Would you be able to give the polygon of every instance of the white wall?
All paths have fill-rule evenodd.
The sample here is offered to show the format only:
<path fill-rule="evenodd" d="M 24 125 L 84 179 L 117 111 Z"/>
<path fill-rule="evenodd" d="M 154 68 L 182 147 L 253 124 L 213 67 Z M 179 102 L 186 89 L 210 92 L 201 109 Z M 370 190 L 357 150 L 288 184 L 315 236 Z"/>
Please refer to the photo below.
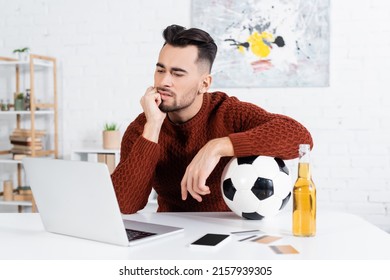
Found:
<path fill-rule="evenodd" d="M 357 214 L 390 232 L 390 109 L 390 98 L 388 92 L 390 65 L 390 2 L 384 0 L 332 1 L 331 10 L 331 35 L 330 88 L 221 89 L 244 100 L 253 102 L 270 111 L 286 114 L 295 118 L 308 127 L 314 137 L 315 145 L 312 157 L 314 179 L 318 189 L 318 209 L 337 209 Z M 101 129 L 106 120 L 119 122 L 123 131 L 131 120 L 141 112 L 139 100 L 147 86 L 151 85 L 155 62 L 162 43 L 161 31 L 168 25 L 173 23 L 190 26 L 190 0 L 140 1 L 110 0 L 34 0 L 30 1 L 14 0 L 0 0 L 0 56 L 11 55 L 12 49 L 28 46 L 36 53 L 57 57 L 59 65 L 60 120 L 62 124 L 60 132 L 62 156 L 68 157 L 72 149 L 82 146 L 101 145 Z M 288 164 L 295 168 L 296 160 Z"/>

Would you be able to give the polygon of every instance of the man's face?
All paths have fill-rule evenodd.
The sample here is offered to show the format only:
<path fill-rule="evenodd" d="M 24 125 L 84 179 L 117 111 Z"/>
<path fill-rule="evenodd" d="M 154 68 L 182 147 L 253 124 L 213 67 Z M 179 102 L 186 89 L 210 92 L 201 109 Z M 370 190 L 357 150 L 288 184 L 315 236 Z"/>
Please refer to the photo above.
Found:
<path fill-rule="evenodd" d="M 194 46 L 180 47 L 176 47 L 166 44 L 161 50 L 159 56 L 154 77 L 154 85 L 161 96 L 162 102 L 159 107 L 163 112 L 170 112 L 190 114 L 192 110 L 197 110 L 195 105 L 203 100 L 202 95 L 198 95 L 202 88 L 204 76 L 208 74 L 205 67 L 196 62 L 198 57 L 198 49 Z"/>

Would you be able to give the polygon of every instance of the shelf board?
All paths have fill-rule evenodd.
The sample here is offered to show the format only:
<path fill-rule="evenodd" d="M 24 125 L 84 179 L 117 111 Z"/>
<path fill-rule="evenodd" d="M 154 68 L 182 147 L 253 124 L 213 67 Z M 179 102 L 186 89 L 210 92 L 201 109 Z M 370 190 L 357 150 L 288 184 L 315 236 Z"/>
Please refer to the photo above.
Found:
<path fill-rule="evenodd" d="M 120 149 L 105 149 L 97 147 L 91 147 L 87 148 L 81 148 L 72 150 L 73 153 L 94 153 L 111 154 L 120 154 Z"/>
<path fill-rule="evenodd" d="M 0 115 L 31 115 L 31 111 L 0 111 Z M 40 111 L 35 111 L 35 115 L 50 115 L 54 114 L 54 111 L 52 110 L 38 110 Z"/>
<path fill-rule="evenodd" d="M 0 67 L 1 65 L 6 66 L 22 66 L 27 67 L 30 65 L 29 61 L 0 61 Z M 53 67 L 52 63 L 48 62 L 40 61 L 34 61 L 33 64 L 34 66 L 49 67 Z"/>
<path fill-rule="evenodd" d="M 19 206 L 32 206 L 32 202 L 30 201 L 4 201 L 3 197 L 0 197 L 0 205 L 4 205 Z"/>
<path fill-rule="evenodd" d="M 4 153 L 7 151 L 0 151 L 1 152 L 3 152 L 3 154 L 0 154 L 0 163 L 11 164 L 17 164 L 22 163 L 22 159 L 19 159 L 15 160 L 12 158 L 13 154 L 9 153 Z M 40 151 L 36 151 L 35 157 L 47 157 L 55 154 L 55 151 L 53 150 L 38 150 Z M 33 157 L 30 155 L 26 155 L 26 157 Z"/>
<path fill-rule="evenodd" d="M 22 162 L 21 160 L 15 160 L 8 158 L 0 158 L 0 163 L 13 164 L 23 163 Z"/>

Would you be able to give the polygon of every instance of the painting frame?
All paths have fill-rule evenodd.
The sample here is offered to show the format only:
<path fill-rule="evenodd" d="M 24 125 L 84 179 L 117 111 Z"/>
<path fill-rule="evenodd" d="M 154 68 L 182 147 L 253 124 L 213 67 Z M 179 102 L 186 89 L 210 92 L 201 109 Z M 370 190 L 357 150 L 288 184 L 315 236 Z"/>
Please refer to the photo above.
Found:
<path fill-rule="evenodd" d="M 244 1 L 234 0 L 191 0 L 191 14 L 192 26 L 207 31 L 214 39 L 218 47 L 218 53 L 212 70 L 213 80 L 213 86 L 219 88 L 247 88 L 270 87 L 329 87 L 329 63 L 330 35 L 329 20 L 330 0 L 307 1 L 303 0 L 248 0 Z"/>

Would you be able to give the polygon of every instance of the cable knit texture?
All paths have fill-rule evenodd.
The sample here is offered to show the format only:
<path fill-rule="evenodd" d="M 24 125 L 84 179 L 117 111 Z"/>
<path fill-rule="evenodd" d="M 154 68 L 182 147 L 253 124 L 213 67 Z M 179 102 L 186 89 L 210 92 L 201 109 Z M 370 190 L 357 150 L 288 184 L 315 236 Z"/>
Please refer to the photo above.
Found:
<path fill-rule="evenodd" d="M 254 155 L 259 155 L 279 157 L 283 159 L 290 159 L 298 157 L 298 146 L 302 143 L 313 145 L 311 136 L 305 127 L 296 121 L 286 116 L 270 113 L 252 104 L 240 101 L 221 92 L 205 93 L 202 107 L 198 114 L 186 123 L 177 125 L 169 121 L 168 117 L 164 120 L 157 144 L 142 137 L 143 128 L 146 121 L 145 114 L 141 114 L 129 125 L 122 139 L 120 162 L 112 175 L 112 180 L 122 213 L 134 213 L 146 206 L 152 187 L 156 190 L 158 197 L 158 211 L 170 211 L 174 212 L 189 211 L 230 211 L 222 199 L 220 184 L 221 175 L 225 165 L 231 159 L 226 157 L 222 158 L 205 183 L 211 188 L 211 194 L 203 197 L 203 201 L 199 203 L 189 195 L 186 201 L 182 201 L 180 183 L 188 165 L 199 150 L 211 139 L 229 136 L 233 144 L 235 156 L 240 157 Z"/>

